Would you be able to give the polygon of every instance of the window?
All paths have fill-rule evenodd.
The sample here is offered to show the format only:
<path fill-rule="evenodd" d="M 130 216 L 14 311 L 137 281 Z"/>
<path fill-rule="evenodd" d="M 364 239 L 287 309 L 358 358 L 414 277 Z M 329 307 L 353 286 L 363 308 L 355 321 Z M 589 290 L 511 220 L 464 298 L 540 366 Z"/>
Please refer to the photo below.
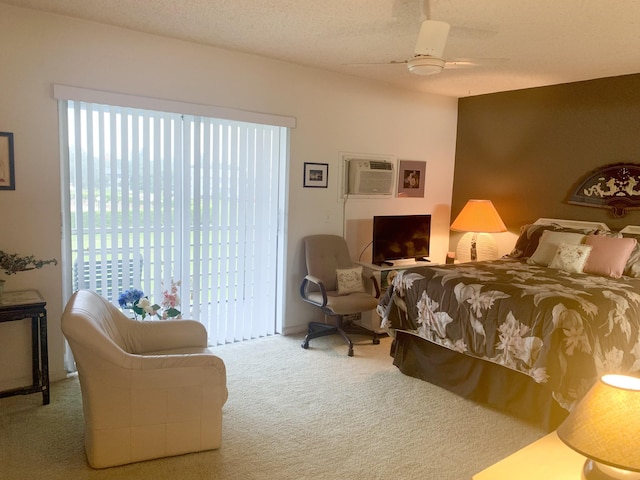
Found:
<path fill-rule="evenodd" d="M 65 270 L 72 290 L 84 288 L 94 290 L 116 304 L 119 293 L 130 287 L 138 288 L 156 302 L 172 280 L 181 282 L 180 292 L 182 317 L 198 319 L 208 328 L 210 344 L 220 344 L 275 334 L 280 329 L 283 258 L 283 240 L 280 229 L 284 198 L 284 172 L 287 156 L 288 128 L 280 126 L 93 103 L 58 97 L 60 104 L 64 192 Z"/>

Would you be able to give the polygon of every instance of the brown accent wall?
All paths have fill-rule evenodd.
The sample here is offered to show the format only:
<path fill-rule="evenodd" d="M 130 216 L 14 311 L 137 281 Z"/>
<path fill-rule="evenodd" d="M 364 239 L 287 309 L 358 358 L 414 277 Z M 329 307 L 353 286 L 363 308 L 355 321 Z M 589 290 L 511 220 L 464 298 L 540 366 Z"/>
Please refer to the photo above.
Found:
<path fill-rule="evenodd" d="M 614 219 L 608 210 L 568 204 L 567 200 L 579 180 L 587 173 L 601 166 L 623 162 L 640 163 L 640 74 L 464 98 L 459 100 L 459 111 L 452 205 L 452 222 L 469 198 L 487 198 L 492 200 L 510 232 L 517 233 L 520 226 L 542 217 L 603 221 L 615 229 L 631 224 L 640 224 L 640 210 L 629 211 L 622 219 Z M 455 245 L 459 236 L 452 233 L 451 245 Z"/>

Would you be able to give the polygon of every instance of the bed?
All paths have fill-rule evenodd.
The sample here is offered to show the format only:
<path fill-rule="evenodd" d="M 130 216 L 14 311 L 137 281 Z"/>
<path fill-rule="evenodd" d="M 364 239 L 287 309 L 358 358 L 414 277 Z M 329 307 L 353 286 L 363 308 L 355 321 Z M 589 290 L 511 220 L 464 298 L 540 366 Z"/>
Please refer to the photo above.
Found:
<path fill-rule="evenodd" d="M 377 306 L 383 326 L 394 339 L 391 352 L 396 366 L 405 374 L 431 382 L 465 397 L 504 410 L 549 430 L 554 430 L 600 375 L 610 372 L 638 374 L 640 367 L 640 228 L 631 226 L 614 233 L 604 224 L 550 219 L 542 219 L 523 227 L 511 254 L 498 260 L 412 268 L 397 273 Z"/>

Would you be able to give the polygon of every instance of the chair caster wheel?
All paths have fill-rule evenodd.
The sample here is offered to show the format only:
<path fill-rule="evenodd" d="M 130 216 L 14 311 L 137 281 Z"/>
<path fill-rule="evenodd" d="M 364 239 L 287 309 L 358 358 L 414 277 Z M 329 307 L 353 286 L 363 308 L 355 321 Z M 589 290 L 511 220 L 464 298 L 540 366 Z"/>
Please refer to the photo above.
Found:
<path fill-rule="evenodd" d="M 309 347 L 309 342 L 307 341 L 303 341 L 303 344 L 302 342 L 301 346 L 303 349 L 308 349 Z"/>
<path fill-rule="evenodd" d="M 380 339 L 376 337 L 373 340 L 373 344 L 376 345 L 380 344 Z"/>
<path fill-rule="evenodd" d="M 351 347 L 348 351 L 348 356 L 352 357 L 354 356 L 354 352 L 352 348 Z"/>

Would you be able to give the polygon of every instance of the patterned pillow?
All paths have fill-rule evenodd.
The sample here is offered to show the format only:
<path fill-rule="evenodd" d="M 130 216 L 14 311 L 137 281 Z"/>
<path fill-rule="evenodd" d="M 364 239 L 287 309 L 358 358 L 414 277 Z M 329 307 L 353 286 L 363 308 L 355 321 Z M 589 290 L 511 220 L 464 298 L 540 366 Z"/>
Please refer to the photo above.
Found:
<path fill-rule="evenodd" d="M 527 263 L 536 265 L 547 266 L 553 259 L 560 243 L 581 244 L 586 236 L 580 233 L 563 232 L 546 230 L 542 234 L 539 244 L 537 248 L 531 257 L 527 259 Z"/>
<path fill-rule="evenodd" d="M 548 266 L 568 272 L 582 273 L 585 265 L 592 250 L 592 246 L 588 245 L 580 244 L 561 243 L 558 247 L 554 256 Z"/>
<path fill-rule="evenodd" d="M 338 295 L 346 295 L 352 293 L 361 292 L 365 292 L 364 284 L 362 278 L 363 266 L 356 266 L 356 267 L 340 269 L 336 269 L 337 275 Z"/>
<path fill-rule="evenodd" d="M 630 238 L 617 238 L 598 235 L 588 235 L 585 240 L 585 245 L 592 245 L 592 251 L 584 267 L 584 272 L 618 278 L 622 276 L 627 262 L 637 243 L 636 239 Z"/>

